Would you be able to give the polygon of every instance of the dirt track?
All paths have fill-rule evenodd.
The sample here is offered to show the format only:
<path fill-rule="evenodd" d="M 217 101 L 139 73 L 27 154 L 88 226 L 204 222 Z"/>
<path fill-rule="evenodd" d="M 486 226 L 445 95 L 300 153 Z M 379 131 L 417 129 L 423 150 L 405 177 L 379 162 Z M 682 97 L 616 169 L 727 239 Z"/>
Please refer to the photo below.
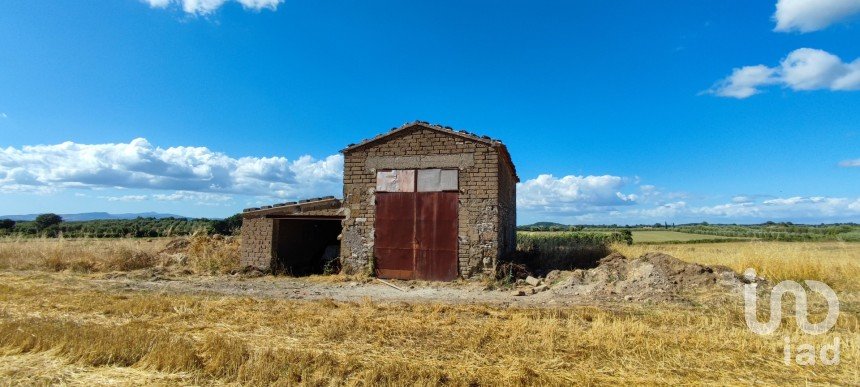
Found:
<path fill-rule="evenodd" d="M 376 280 L 333 282 L 329 279 L 264 276 L 257 278 L 244 278 L 240 276 L 225 275 L 209 277 L 179 277 L 159 280 L 125 278 L 95 279 L 89 282 L 94 286 L 111 291 L 123 290 L 128 291 L 152 291 L 185 294 L 213 294 L 246 297 L 280 299 L 331 299 L 341 301 L 358 301 L 367 298 L 377 301 L 433 302 L 512 304 L 541 304 L 555 302 L 551 292 L 545 292 L 523 297 L 511 296 L 511 290 L 484 290 L 485 286 L 479 282 L 433 283 L 414 281 L 386 281 L 406 291 L 401 291 Z"/>
<path fill-rule="evenodd" d="M 481 303 L 485 304 L 534 306 L 573 305 L 620 302 L 653 303 L 669 302 L 686 303 L 698 298 L 701 291 L 730 297 L 739 294 L 740 284 L 733 272 L 683 262 L 664 255 L 646 256 L 632 261 L 613 254 L 594 269 L 554 273 L 553 278 L 543 279 L 542 286 L 525 284 L 521 280 L 517 286 L 493 290 L 481 281 L 457 281 L 450 283 L 387 280 L 388 284 L 375 279 L 334 276 L 295 277 L 277 276 L 252 277 L 241 275 L 201 276 L 172 273 L 166 270 L 150 269 L 127 272 L 85 275 L 57 273 L 18 272 L 14 275 L 48 276 L 71 285 L 107 292 L 150 292 L 199 295 L 209 294 L 270 299 L 360 301 L 368 298 L 374 301 L 402 302 Z"/>

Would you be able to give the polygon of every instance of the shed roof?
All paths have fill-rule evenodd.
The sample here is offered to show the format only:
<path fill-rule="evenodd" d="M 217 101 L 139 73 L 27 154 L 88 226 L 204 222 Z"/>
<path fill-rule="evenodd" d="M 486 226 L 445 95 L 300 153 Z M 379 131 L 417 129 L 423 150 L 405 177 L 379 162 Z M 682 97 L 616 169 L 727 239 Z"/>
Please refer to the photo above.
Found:
<path fill-rule="evenodd" d="M 339 207 L 342 205 L 341 201 L 332 196 L 307 199 L 296 202 L 287 202 L 259 207 L 247 208 L 243 210 L 242 217 L 249 217 L 271 215 L 300 215 L 306 211 Z"/>
<path fill-rule="evenodd" d="M 406 123 L 399 127 L 392 128 L 389 132 L 380 134 L 372 138 L 364 140 L 358 143 L 350 144 L 340 152 L 345 154 L 380 142 L 391 136 L 407 131 L 415 129 L 427 129 L 436 131 L 445 134 L 462 138 L 487 145 L 497 150 L 511 170 L 516 181 L 519 182 L 516 170 L 506 146 L 499 140 L 469 132 L 464 130 L 456 130 L 450 127 L 433 124 L 423 121 L 413 121 L 415 122 Z"/>

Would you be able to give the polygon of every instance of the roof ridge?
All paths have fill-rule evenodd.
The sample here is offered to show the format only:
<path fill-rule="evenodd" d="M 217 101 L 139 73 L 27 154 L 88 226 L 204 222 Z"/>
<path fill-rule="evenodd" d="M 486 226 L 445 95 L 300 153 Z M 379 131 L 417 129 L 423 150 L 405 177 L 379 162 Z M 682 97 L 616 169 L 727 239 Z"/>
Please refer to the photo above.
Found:
<path fill-rule="evenodd" d="M 426 121 L 416 120 L 411 122 L 407 122 L 398 127 L 391 128 L 388 132 L 382 133 L 370 138 L 364 139 L 357 143 L 348 144 L 347 147 L 341 150 L 342 153 L 361 147 L 398 132 L 413 127 L 418 126 L 467 138 L 493 146 L 504 145 L 502 141 L 486 135 L 481 135 L 464 130 L 458 130 L 451 127 L 438 124 L 432 124 Z"/>

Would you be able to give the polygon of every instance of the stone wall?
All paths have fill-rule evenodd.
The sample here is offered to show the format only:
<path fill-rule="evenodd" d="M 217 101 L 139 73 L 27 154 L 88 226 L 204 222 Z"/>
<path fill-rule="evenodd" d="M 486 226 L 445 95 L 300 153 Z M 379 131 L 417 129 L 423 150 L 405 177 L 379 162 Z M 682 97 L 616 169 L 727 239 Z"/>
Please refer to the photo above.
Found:
<path fill-rule="evenodd" d="M 274 235 L 276 235 L 275 224 L 274 219 L 262 218 L 244 218 L 241 231 L 242 238 L 240 250 L 240 263 L 242 267 L 253 267 L 262 270 L 267 271 L 271 268 L 273 257 Z"/>
<path fill-rule="evenodd" d="M 305 203 L 265 209 L 243 214 L 243 222 L 241 231 L 242 241 L 240 252 L 240 267 L 253 267 L 265 271 L 271 270 L 276 259 L 276 243 L 275 236 L 278 235 L 277 224 L 277 216 L 300 217 L 304 216 L 311 217 L 317 216 L 332 217 L 344 216 L 344 211 L 339 200 L 332 199 L 324 201 Z"/>
<path fill-rule="evenodd" d="M 434 168 L 459 168 L 459 267 L 461 276 L 466 277 L 493 270 L 495 263 L 500 251 L 509 247 L 498 245 L 502 231 L 500 227 L 500 197 L 504 196 L 506 203 L 512 200 L 510 192 L 500 195 L 499 167 L 503 164 L 498 151 L 488 144 L 418 126 L 392 135 L 377 142 L 345 151 L 344 180 L 344 204 L 346 218 L 343 223 L 341 254 L 343 268 L 348 273 L 364 272 L 369 268 L 373 258 L 374 237 L 376 169 Z M 513 206 L 507 204 L 504 209 L 506 222 L 516 222 L 511 213 Z M 510 184 L 504 183 L 505 190 L 509 189 Z M 507 225 L 503 233 L 509 235 Z"/>
<path fill-rule="evenodd" d="M 499 232 L 498 236 L 499 244 L 499 257 L 505 257 L 514 252 L 516 248 L 516 178 L 511 166 L 502 160 L 499 164 Z"/>

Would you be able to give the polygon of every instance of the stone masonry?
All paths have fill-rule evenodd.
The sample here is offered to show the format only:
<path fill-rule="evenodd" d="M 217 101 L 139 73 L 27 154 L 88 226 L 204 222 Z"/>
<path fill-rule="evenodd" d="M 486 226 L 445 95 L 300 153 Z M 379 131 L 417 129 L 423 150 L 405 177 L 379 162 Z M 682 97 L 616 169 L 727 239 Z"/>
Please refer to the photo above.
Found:
<path fill-rule="evenodd" d="M 459 172 L 458 247 L 460 277 L 468 277 L 494 270 L 497 259 L 515 249 L 515 185 L 518 180 L 506 148 L 498 141 L 423 123 L 412 123 L 396 129 L 390 133 L 345 149 L 344 182 L 344 206 L 346 217 L 343 222 L 343 231 L 341 245 L 341 259 L 343 267 L 348 273 L 362 272 L 368 268 L 373 258 L 376 172 L 380 169 L 458 168 Z"/>
<path fill-rule="evenodd" d="M 254 267 L 259 269 L 268 270 L 271 266 L 273 257 L 274 237 L 275 233 L 274 226 L 274 219 L 268 218 L 244 218 L 241 231 L 242 239 L 240 250 L 241 263 L 243 267 Z"/>

